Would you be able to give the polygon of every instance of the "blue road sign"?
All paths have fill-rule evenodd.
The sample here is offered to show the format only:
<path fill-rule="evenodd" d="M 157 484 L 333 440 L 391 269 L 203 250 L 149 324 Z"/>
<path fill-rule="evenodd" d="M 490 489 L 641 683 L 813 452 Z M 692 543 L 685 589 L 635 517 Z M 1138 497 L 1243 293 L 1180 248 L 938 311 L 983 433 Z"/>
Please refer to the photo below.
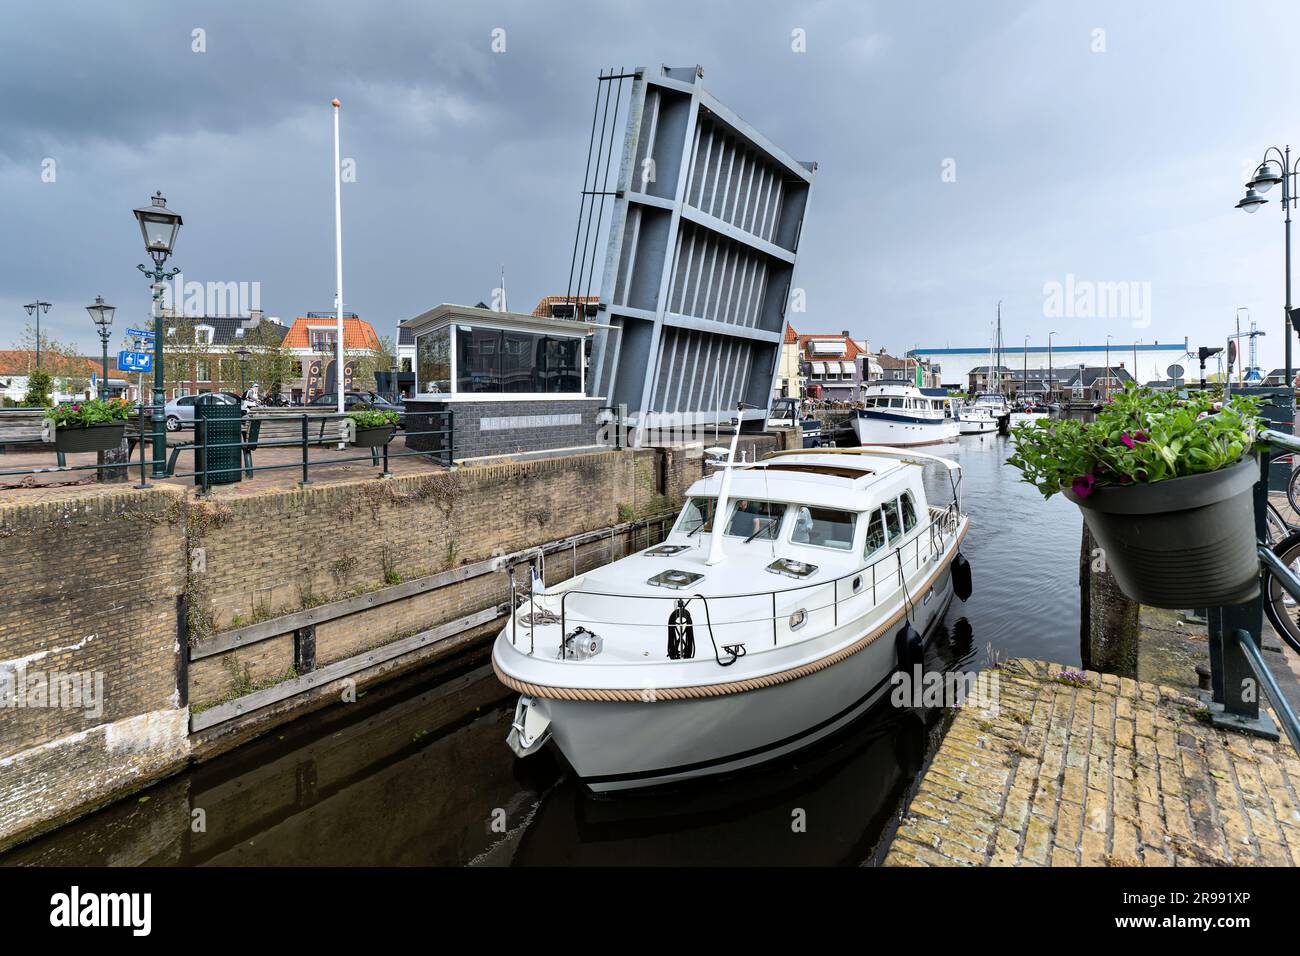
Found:
<path fill-rule="evenodd" d="M 150 372 L 152 368 L 153 353 L 124 350 L 118 353 L 118 367 L 125 372 Z"/>
<path fill-rule="evenodd" d="M 129 337 L 142 338 L 154 338 L 154 332 L 150 330 L 127 329 L 125 334 Z"/>

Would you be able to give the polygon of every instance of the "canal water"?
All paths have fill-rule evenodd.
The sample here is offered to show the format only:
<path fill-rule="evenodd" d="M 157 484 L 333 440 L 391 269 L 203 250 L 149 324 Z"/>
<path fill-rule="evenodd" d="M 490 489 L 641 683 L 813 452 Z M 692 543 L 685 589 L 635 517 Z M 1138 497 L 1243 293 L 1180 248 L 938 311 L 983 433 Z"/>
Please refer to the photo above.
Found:
<path fill-rule="evenodd" d="M 944 713 L 934 709 L 900 710 L 887 702 L 832 739 L 760 769 L 663 793 L 597 797 L 587 792 L 549 752 L 517 762 L 504 743 L 514 701 L 492 676 L 484 651 L 370 690 L 357 703 L 327 708 L 0 857 L 0 865 L 387 865 L 779 864 L 850 865 L 879 862 L 904 800 L 937 743 Z M 1081 520 L 1077 510 L 1059 496 L 1047 502 L 1004 463 L 1010 448 L 1007 437 L 967 436 L 939 450 L 963 463 L 961 494 L 973 525 L 963 550 L 973 565 L 974 594 L 965 605 L 955 599 L 944 621 L 927 639 L 927 668 L 976 670 L 990 657 L 1034 656 L 1077 665 L 1080 658 L 1077 582 Z M 951 497 L 947 474 L 935 467 L 926 479 L 932 503 L 946 503 Z"/>

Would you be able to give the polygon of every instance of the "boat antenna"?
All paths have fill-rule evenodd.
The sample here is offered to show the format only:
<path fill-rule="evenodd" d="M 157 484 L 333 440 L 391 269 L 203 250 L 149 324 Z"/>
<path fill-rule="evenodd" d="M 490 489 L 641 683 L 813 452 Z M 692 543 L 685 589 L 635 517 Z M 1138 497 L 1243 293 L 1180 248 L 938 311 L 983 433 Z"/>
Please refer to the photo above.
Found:
<path fill-rule="evenodd" d="M 723 560 L 722 533 L 739 436 L 743 411 L 745 407 L 744 402 L 738 402 L 736 407 L 737 411 L 735 426 L 723 472 L 711 537 L 709 554 L 706 560 L 706 565 L 715 565 Z"/>

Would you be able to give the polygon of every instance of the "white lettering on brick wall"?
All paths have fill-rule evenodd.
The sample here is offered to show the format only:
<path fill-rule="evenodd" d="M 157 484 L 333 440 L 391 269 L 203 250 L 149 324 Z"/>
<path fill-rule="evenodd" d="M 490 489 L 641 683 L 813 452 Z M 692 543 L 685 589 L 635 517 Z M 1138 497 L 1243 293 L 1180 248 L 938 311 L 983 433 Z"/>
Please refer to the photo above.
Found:
<path fill-rule="evenodd" d="M 569 426 L 582 424 L 583 420 L 581 413 L 569 414 L 534 415 L 486 417 L 480 419 L 480 431 L 488 431 Z"/>

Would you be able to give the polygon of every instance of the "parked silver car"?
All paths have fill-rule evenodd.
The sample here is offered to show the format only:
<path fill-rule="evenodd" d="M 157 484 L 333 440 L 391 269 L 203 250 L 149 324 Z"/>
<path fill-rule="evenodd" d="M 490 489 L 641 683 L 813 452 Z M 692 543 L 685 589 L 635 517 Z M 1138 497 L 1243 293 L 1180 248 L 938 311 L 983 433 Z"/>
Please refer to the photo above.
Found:
<path fill-rule="evenodd" d="M 196 406 L 201 403 L 215 402 L 225 404 L 246 406 L 237 395 L 231 393 L 215 392 L 181 397 L 168 402 L 165 407 L 166 430 L 175 432 L 184 427 L 193 427 L 196 417 Z"/>

